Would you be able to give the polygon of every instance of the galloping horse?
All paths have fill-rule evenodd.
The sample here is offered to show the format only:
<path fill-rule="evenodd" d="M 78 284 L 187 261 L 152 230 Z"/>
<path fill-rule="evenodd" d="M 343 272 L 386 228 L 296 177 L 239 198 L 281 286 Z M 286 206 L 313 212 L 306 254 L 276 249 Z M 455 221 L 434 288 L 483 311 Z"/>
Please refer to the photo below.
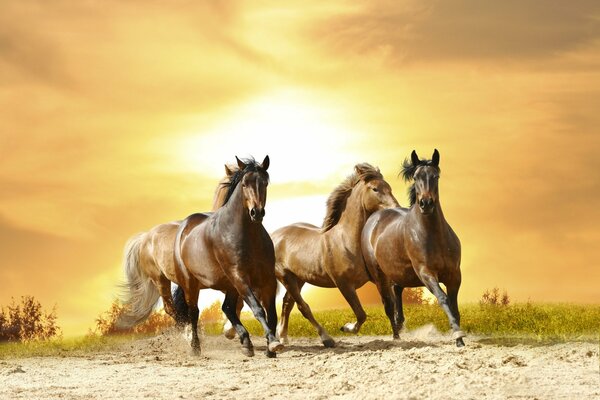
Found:
<path fill-rule="evenodd" d="M 147 232 L 140 233 L 131 238 L 125 246 L 124 268 L 126 275 L 127 282 L 124 286 L 125 292 L 125 311 L 118 322 L 120 326 L 127 327 L 143 322 L 151 313 L 160 297 L 163 301 L 165 312 L 173 318 L 181 326 L 189 321 L 188 312 L 178 312 L 174 305 L 171 293 L 171 281 L 180 286 L 184 284 L 186 275 L 176 270 L 174 255 L 174 248 L 175 238 L 181 221 L 173 221 L 168 223 L 157 225 Z M 230 180 L 237 167 L 225 164 L 226 175 L 220 182 L 215 192 L 212 211 L 215 211 L 222 206 Z"/>
<path fill-rule="evenodd" d="M 402 292 L 405 287 L 417 287 L 424 286 L 434 294 L 439 304 L 448 316 L 457 347 L 465 346 L 462 338 L 466 336 L 460 329 L 460 317 L 457 300 L 461 279 L 460 263 L 461 255 L 460 241 L 444 217 L 439 199 L 438 180 L 440 175 L 439 160 L 439 153 L 436 148 L 431 160 L 420 160 L 415 151 L 411 152 L 411 161 L 404 160 L 402 174 L 406 181 L 414 181 L 409 190 L 411 207 L 388 209 L 374 213 L 368 220 L 362 232 L 362 250 L 368 270 L 380 293 L 386 313 L 390 321 L 395 339 L 399 338 L 399 332 L 404 322 L 402 303 Z M 440 282 L 444 283 L 447 289 L 447 295 L 440 286 Z M 395 296 L 395 302 L 390 291 L 392 283 Z"/>
<path fill-rule="evenodd" d="M 281 319 L 278 328 L 278 336 L 286 343 L 289 315 L 295 303 L 304 317 L 308 319 L 317 331 L 325 347 L 335 347 L 335 342 L 315 319 L 308 305 L 301 296 L 301 288 L 305 283 L 328 288 L 338 287 L 354 311 L 358 321 L 346 324 L 340 329 L 345 332 L 357 333 L 366 319 L 366 315 L 355 292 L 369 280 L 363 260 L 360 244 L 360 237 L 363 226 L 369 216 L 374 212 L 382 208 L 399 206 L 390 189 L 379 170 L 364 162 L 355 166 L 352 174 L 332 192 L 327 201 L 327 213 L 322 228 L 304 223 L 298 223 L 278 229 L 272 235 L 276 256 L 276 274 L 278 279 L 287 289 L 283 301 Z"/>
<path fill-rule="evenodd" d="M 283 347 L 275 336 L 277 321 L 275 302 L 277 284 L 274 271 L 275 258 L 272 241 L 262 224 L 268 181 L 268 172 L 269 160 L 268 155 L 261 165 L 251 159 L 243 161 L 236 158 L 239 169 L 233 173 L 229 180 L 227 194 L 224 200 L 224 205 L 211 214 L 203 213 L 190 215 L 180 225 L 175 238 L 174 256 L 178 267 L 176 270 L 185 275 L 185 279 L 181 279 L 175 297 L 184 295 L 192 328 L 192 348 L 199 352 L 199 340 L 197 330 L 199 311 L 197 305 L 199 290 L 205 288 L 220 290 L 226 294 L 222 309 L 235 328 L 240 338 L 244 354 L 250 356 L 254 354 L 253 347 L 247 330 L 241 323 L 236 312 L 238 300 L 240 296 L 248 305 L 265 330 L 267 341 L 267 356 L 272 357 Z M 176 306 L 181 302 L 175 301 Z"/>

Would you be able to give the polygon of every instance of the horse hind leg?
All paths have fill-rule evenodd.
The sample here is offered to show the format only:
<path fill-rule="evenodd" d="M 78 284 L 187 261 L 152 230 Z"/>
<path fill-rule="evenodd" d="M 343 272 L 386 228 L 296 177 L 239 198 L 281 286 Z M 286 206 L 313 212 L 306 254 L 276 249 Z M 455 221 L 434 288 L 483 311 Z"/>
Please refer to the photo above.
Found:
<path fill-rule="evenodd" d="M 277 329 L 277 335 L 284 345 L 288 343 L 288 327 L 290 314 L 295 304 L 295 301 L 289 291 L 286 291 L 283 299 L 282 306 L 281 317 Z"/>
<path fill-rule="evenodd" d="M 226 338 L 230 340 L 234 339 L 236 335 L 237 332 L 231 321 L 228 318 L 224 325 L 223 329 L 223 333 Z M 238 317 L 238 320 L 243 306 L 243 301 L 242 299 L 238 297 L 236 308 L 236 314 Z"/>
<path fill-rule="evenodd" d="M 158 282 L 157 286 L 163 302 L 165 312 L 172 318 L 173 318 L 178 325 L 182 324 L 180 320 L 181 319 L 176 311 L 173 300 L 171 292 L 171 282 L 163 275 L 161 275 Z"/>
<path fill-rule="evenodd" d="M 300 293 L 300 289 L 304 282 L 298 281 L 296 277 L 290 274 L 284 276 L 283 283 L 288 293 L 290 293 L 297 305 L 299 310 L 306 319 L 313 325 L 320 337 L 322 342 L 325 347 L 335 347 L 335 342 L 329 335 L 325 329 L 316 321 L 308 304 L 305 302 Z"/>
<path fill-rule="evenodd" d="M 399 339 L 399 331 L 397 323 L 394 312 L 395 310 L 395 304 L 394 299 L 392 295 L 392 290 L 390 281 L 388 277 L 379 270 L 378 269 L 376 276 L 375 283 L 378 290 L 383 303 L 385 312 L 390 322 L 393 334 L 393 339 Z"/>
<path fill-rule="evenodd" d="M 356 316 L 357 320 L 356 322 L 350 322 L 341 327 L 340 330 L 347 333 L 358 333 L 362 325 L 366 320 L 366 314 L 361 304 L 357 294 L 355 288 L 348 285 L 343 284 L 338 287 L 342 294 L 351 307 Z"/>
<path fill-rule="evenodd" d="M 192 354 L 196 355 L 200 355 L 200 342 L 198 334 L 198 327 L 199 313 L 198 302 L 199 290 L 196 285 L 189 285 L 184 291 L 185 295 L 185 299 L 188 307 L 188 316 L 191 323 L 192 333 L 191 346 L 192 350 Z"/>
<path fill-rule="evenodd" d="M 222 306 L 222 310 L 230 321 L 233 327 L 239 336 L 243 354 L 249 357 L 254 356 L 254 349 L 248 332 L 241 322 L 237 312 L 239 305 L 239 295 L 235 292 L 227 292 Z"/>

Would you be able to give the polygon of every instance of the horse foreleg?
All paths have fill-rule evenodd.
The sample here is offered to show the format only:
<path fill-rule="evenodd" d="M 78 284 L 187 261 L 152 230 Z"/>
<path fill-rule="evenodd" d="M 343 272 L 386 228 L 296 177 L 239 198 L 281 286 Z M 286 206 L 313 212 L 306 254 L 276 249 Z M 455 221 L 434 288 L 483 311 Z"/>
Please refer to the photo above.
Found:
<path fill-rule="evenodd" d="M 248 332 L 239 319 L 240 301 L 238 293 L 234 292 L 227 292 L 222 306 L 222 310 L 225 314 L 231 323 L 233 328 L 240 338 L 240 342 L 242 345 L 242 350 L 245 355 L 250 357 L 254 355 L 254 349 Z"/>
<path fill-rule="evenodd" d="M 453 337 L 456 341 L 457 347 L 465 346 L 463 340 L 461 339 L 467 335 L 460 329 L 459 320 L 455 315 L 451 306 L 451 304 L 456 303 L 457 292 L 452 294 L 453 299 L 449 300 L 449 297 L 440 286 L 438 281 L 435 277 L 428 273 L 421 273 L 419 277 L 421 280 L 437 299 L 440 306 L 446 314 L 449 320 L 450 325 L 453 332 Z"/>
<path fill-rule="evenodd" d="M 398 331 L 402 330 L 405 320 L 403 309 L 403 300 L 402 296 L 404 287 L 397 285 L 393 285 L 393 289 L 395 297 L 395 321 Z"/>
<path fill-rule="evenodd" d="M 313 325 L 320 337 L 322 342 L 325 347 L 335 347 L 335 341 L 331 338 L 323 327 L 316 321 L 308 304 L 305 302 L 300 293 L 300 289 L 304 282 L 299 282 L 294 275 L 288 274 L 284 278 L 282 283 L 295 301 L 299 310 L 306 319 Z"/>
<path fill-rule="evenodd" d="M 361 326 L 366 320 L 366 314 L 361 304 L 355 289 L 354 287 L 345 284 L 341 284 L 338 288 L 344 297 L 351 307 L 358 321 L 351 323 L 347 323 L 339 329 L 343 332 L 355 334 L 359 332 Z"/>
<path fill-rule="evenodd" d="M 282 350 L 283 346 L 277 339 L 275 335 L 275 329 L 272 329 L 267 322 L 267 316 L 265 311 L 255 294 L 247 285 L 240 293 L 243 293 L 244 300 L 248 305 L 256 318 L 262 325 L 266 335 L 267 341 L 267 354 L 270 356 L 274 356 L 274 354 L 270 354 Z"/>
<path fill-rule="evenodd" d="M 399 339 L 399 331 L 394 313 L 395 309 L 394 299 L 393 298 L 391 288 L 391 284 L 389 279 L 381 270 L 377 270 L 375 279 L 374 280 L 377 288 L 380 294 L 384 307 L 385 312 L 390 322 L 393 334 L 393 339 Z"/>
<path fill-rule="evenodd" d="M 277 330 L 277 335 L 282 342 L 282 343 L 287 344 L 288 342 L 288 331 L 289 317 L 292 310 L 295 304 L 295 301 L 289 291 L 286 291 L 283 299 L 282 306 L 281 316 Z"/>
<path fill-rule="evenodd" d="M 460 313 L 458 307 L 458 302 L 457 300 L 460 284 L 456 285 L 451 285 L 447 286 L 448 294 L 448 303 L 451 311 L 456 319 L 456 323 L 460 326 Z M 465 346 L 463 339 L 464 336 L 467 336 L 460 329 L 454 332 L 454 337 L 456 341 L 456 346 L 461 347 Z"/>
<path fill-rule="evenodd" d="M 198 304 L 199 289 L 195 285 L 191 285 L 191 286 L 185 289 L 184 290 L 186 302 L 188 306 L 188 314 L 190 322 L 191 322 L 192 334 L 191 346 L 193 354 L 200 355 L 200 342 L 198 334 L 198 329 L 199 311 Z"/>

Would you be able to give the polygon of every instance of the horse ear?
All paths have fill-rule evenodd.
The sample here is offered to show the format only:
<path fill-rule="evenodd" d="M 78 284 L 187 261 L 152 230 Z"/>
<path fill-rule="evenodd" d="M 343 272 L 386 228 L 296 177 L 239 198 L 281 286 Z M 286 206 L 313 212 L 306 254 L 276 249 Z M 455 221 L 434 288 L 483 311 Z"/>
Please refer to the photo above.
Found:
<path fill-rule="evenodd" d="M 268 168 L 270 164 L 270 160 L 268 155 L 267 154 L 261 165 L 262 169 L 266 171 Z"/>
<path fill-rule="evenodd" d="M 415 150 L 413 150 L 411 154 L 411 159 L 413 166 L 418 166 L 420 164 L 420 160 Z"/>
<path fill-rule="evenodd" d="M 437 149 L 434 149 L 434 152 L 432 158 L 432 165 L 436 167 L 440 166 L 439 165 L 440 157 L 439 153 Z"/>
<path fill-rule="evenodd" d="M 228 177 L 232 176 L 234 172 L 234 167 L 227 164 L 224 165 L 225 169 L 225 172 Z"/>
<path fill-rule="evenodd" d="M 246 164 L 242 161 L 236 156 L 237 157 L 235 157 L 239 168 L 241 169 L 239 170 L 244 170 L 246 168 Z"/>

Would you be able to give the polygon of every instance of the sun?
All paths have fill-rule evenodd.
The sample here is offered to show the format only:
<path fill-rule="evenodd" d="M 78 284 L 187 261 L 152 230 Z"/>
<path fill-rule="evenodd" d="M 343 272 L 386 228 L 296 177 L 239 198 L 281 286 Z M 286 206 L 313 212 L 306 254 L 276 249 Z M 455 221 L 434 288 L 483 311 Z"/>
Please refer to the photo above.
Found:
<path fill-rule="evenodd" d="M 182 165 L 187 171 L 201 169 L 219 177 L 223 174 L 223 163 L 233 162 L 236 155 L 240 157 L 254 156 L 259 162 L 268 154 L 271 160 L 271 181 L 280 183 L 309 181 L 326 177 L 344 169 L 348 171 L 356 160 L 351 148 L 353 141 L 360 136 L 350 126 L 343 110 L 333 102 L 305 91 L 294 89 L 287 89 L 274 92 L 258 97 L 225 112 L 217 122 L 201 129 L 192 126 L 183 130 L 177 145 Z"/>

